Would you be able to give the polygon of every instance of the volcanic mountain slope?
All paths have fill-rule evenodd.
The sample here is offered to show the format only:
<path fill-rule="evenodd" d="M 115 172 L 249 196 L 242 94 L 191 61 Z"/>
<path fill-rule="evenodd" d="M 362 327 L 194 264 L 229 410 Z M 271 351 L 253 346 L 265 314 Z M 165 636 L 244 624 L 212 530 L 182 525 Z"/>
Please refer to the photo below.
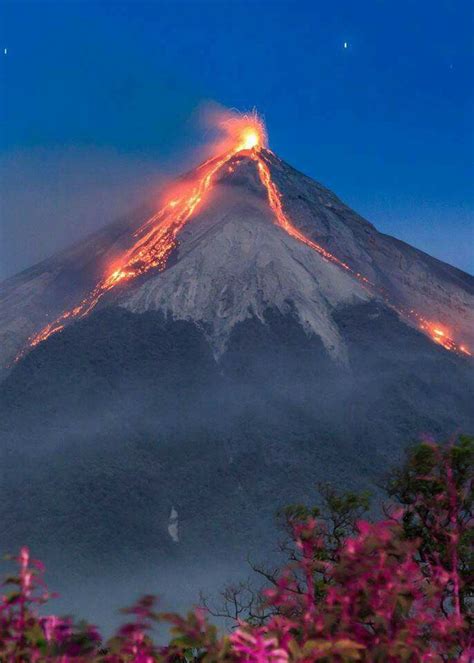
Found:
<path fill-rule="evenodd" d="M 180 238 L 179 261 L 173 268 L 141 285 L 121 300 L 128 309 L 139 311 L 154 309 L 169 311 L 173 316 L 206 323 L 219 353 L 235 322 L 252 314 L 262 319 L 262 312 L 267 305 L 284 311 L 284 301 L 293 303 L 304 328 L 320 336 L 328 349 L 336 355 L 343 352 L 330 321 L 332 311 L 340 304 L 352 300 L 374 298 L 394 306 L 397 312 L 407 313 L 407 321 L 419 326 L 419 317 L 425 321 L 428 334 L 436 326 L 461 339 L 458 343 L 467 349 L 474 341 L 474 280 L 469 276 L 377 231 L 374 227 L 343 205 L 334 195 L 290 168 L 269 153 L 265 156 L 272 167 L 272 177 L 278 184 L 287 215 L 298 231 L 336 258 L 335 262 L 322 259 L 321 254 L 277 226 L 252 162 L 239 158 L 237 169 L 219 179 L 212 199 L 202 214 L 184 229 Z"/>
<path fill-rule="evenodd" d="M 217 171 L 213 188 L 205 201 L 205 209 L 197 209 L 191 221 L 184 225 L 167 257 L 165 274 L 155 269 L 130 283 L 120 284 L 97 303 L 102 306 L 119 301 L 133 310 L 161 309 L 171 311 L 175 317 L 209 322 L 217 345 L 225 343 L 222 315 L 215 306 L 227 306 L 235 286 L 234 309 L 227 321 L 227 335 L 236 320 L 246 314 L 262 312 L 262 305 L 274 306 L 276 299 L 288 294 L 286 288 L 303 286 L 301 293 L 289 298 L 294 303 L 299 300 L 298 312 L 303 313 L 301 302 L 309 300 L 302 280 L 290 286 L 295 263 L 301 263 L 309 274 L 322 270 L 327 272 L 331 287 L 330 306 L 334 307 L 338 284 L 345 280 L 337 271 L 350 276 L 347 287 L 360 294 L 358 284 L 367 287 L 363 297 L 375 297 L 393 307 L 405 321 L 420 328 L 437 341 L 452 337 L 463 350 L 474 347 L 473 278 L 393 238 L 384 235 L 338 200 L 331 192 L 289 167 L 263 148 L 259 149 L 282 198 L 286 215 L 295 230 L 309 242 L 309 246 L 287 232 L 284 236 L 267 201 L 268 196 L 257 174 L 258 168 L 251 158 L 238 154 L 230 159 L 228 166 Z M 140 218 L 138 214 L 103 230 L 74 247 L 5 282 L 0 288 L 0 362 L 4 370 L 46 324 L 79 304 L 94 287 L 113 261 L 134 244 Z M 255 273 L 261 274 L 262 259 L 255 261 L 262 241 L 268 256 L 277 251 L 267 262 L 278 262 L 283 271 L 277 283 L 258 284 L 258 301 L 245 289 L 243 299 L 235 278 L 250 279 L 256 286 Z M 302 322 L 315 333 L 327 334 L 301 315 Z M 179 282 L 179 295 L 169 293 L 172 281 Z M 324 261 L 312 245 L 329 255 L 334 261 Z M 205 278 L 199 270 L 208 255 Z M 220 264 L 225 264 L 228 278 L 222 279 Z M 245 250 L 244 234 L 253 250 Z M 217 284 L 218 291 L 208 288 L 209 281 Z M 281 250 L 284 243 L 288 247 L 285 258 Z M 190 277 L 196 286 L 187 288 Z M 192 173 L 186 178 L 192 181 L 197 176 Z"/>
<path fill-rule="evenodd" d="M 400 454 L 405 445 L 424 432 L 438 436 L 474 431 L 472 359 L 467 354 L 473 347 L 473 278 L 379 232 L 324 188 L 291 168 L 260 146 L 233 154 L 212 175 L 212 183 L 151 270 L 133 248 L 161 218 L 141 227 L 140 215 L 115 225 L 3 284 L 0 315 L 4 367 L 19 355 L 0 386 L 2 493 L 0 547 L 9 550 L 25 542 L 56 571 L 55 584 L 63 591 L 68 581 L 84 587 L 112 576 L 122 604 L 132 590 L 156 591 L 169 587 L 185 601 L 196 596 L 197 588 L 220 583 L 231 570 L 239 569 L 249 550 L 261 556 L 274 536 L 274 511 L 289 502 L 311 500 L 318 479 L 357 488 L 369 488 Z M 57 318 L 63 327 L 25 352 L 32 338 Z M 279 194 L 280 208 L 265 180 L 266 168 Z M 108 608 L 106 598 L 95 607 L 98 620 Z M 92 307 L 90 294 L 110 280 Z M 199 180 L 199 172 L 190 174 L 183 183 Z M 65 319 L 64 311 L 79 310 L 79 314 Z"/>

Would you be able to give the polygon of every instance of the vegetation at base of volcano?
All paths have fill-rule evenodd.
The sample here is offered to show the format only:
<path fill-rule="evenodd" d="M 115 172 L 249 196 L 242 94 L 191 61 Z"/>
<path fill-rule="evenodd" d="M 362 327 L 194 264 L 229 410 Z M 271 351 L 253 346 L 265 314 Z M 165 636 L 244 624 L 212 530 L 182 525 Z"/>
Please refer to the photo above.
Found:
<path fill-rule="evenodd" d="M 0 660 L 9 663 L 52 661 L 101 661 L 105 663 L 201 662 L 273 663 L 325 661 L 406 662 L 471 661 L 474 653 L 472 637 L 472 551 L 473 547 L 472 490 L 474 440 L 463 435 L 453 443 L 442 445 L 426 441 L 409 450 L 404 464 L 390 474 L 385 487 L 392 502 L 383 506 L 385 519 L 373 523 L 363 519 L 369 507 L 368 494 L 339 493 L 327 485 L 320 486 L 324 507 L 290 506 L 282 515 L 288 536 L 281 546 L 289 559 L 282 569 L 255 568 L 259 586 L 250 582 L 223 590 L 223 605 L 218 609 L 206 605 L 185 616 L 157 612 L 155 598 L 147 595 L 125 612 L 129 621 L 105 644 L 94 627 L 51 615 L 44 616 L 44 604 L 52 597 L 42 582 L 43 565 L 31 559 L 25 547 L 16 558 L 19 573 L 6 579 L 5 585 L 13 588 L 0 598 Z M 234 627 L 228 634 L 220 634 L 207 613 L 235 619 Z M 164 622 L 171 625 L 171 639 L 165 645 L 154 642 L 153 627 Z"/>

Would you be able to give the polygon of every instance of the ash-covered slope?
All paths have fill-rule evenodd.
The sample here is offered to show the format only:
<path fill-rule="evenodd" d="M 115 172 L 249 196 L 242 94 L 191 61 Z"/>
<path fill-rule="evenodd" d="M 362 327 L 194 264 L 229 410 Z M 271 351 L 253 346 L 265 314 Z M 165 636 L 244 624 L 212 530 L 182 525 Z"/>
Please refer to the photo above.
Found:
<path fill-rule="evenodd" d="M 151 270 L 139 277 L 119 284 L 98 301 L 97 308 L 119 303 L 132 310 L 164 310 L 179 318 L 205 323 L 207 334 L 219 355 L 234 324 L 250 314 L 260 317 L 266 306 L 276 306 L 281 312 L 284 300 L 295 306 L 304 328 L 321 336 L 336 356 L 344 353 L 326 313 L 349 297 L 376 298 L 393 307 L 406 323 L 417 326 L 433 337 L 433 329 L 439 328 L 464 348 L 474 348 L 474 278 L 378 231 L 344 204 L 331 192 L 293 169 L 265 149 L 259 150 L 281 195 L 284 210 L 294 227 L 311 243 L 330 253 L 336 262 L 324 260 L 321 254 L 280 227 L 268 202 L 268 194 L 258 176 L 257 163 L 245 154 L 235 156 L 214 176 L 212 189 L 179 234 L 166 263 L 166 271 Z M 19 352 L 28 347 L 28 340 L 64 312 L 73 310 L 93 289 L 114 262 L 136 242 L 136 230 L 147 220 L 147 212 L 143 210 L 133 216 L 103 230 L 72 248 L 4 282 L 0 287 L 0 369 L 7 369 Z M 198 170 L 182 178 L 185 182 L 197 177 Z"/>
<path fill-rule="evenodd" d="M 240 164 L 238 171 L 219 180 L 205 208 L 181 233 L 177 260 L 170 268 L 130 287 L 118 300 L 119 305 L 137 313 L 153 310 L 161 311 L 175 319 L 191 320 L 203 329 L 217 357 L 222 355 L 234 327 L 240 322 L 253 317 L 263 321 L 266 310 L 272 308 L 283 314 L 295 313 L 306 333 L 319 336 L 327 350 L 337 360 L 346 361 L 346 349 L 331 314 L 339 306 L 368 300 L 373 297 L 361 284 L 335 265 L 323 259 L 312 249 L 293 238 L 275 224 L 272 212 L 256 176 L 254 163 Z"/>
<path fill-rule="evenodd" d="M 288 215 L 301 230 L 325 248 L 387 293 L 390 302 L 409 311 L 413 309 L 428 320 L 446 326 L 451 333 L 472 348 L 474 344 L 474 279 L 471 275 L 440 261 L 401 241 L 377 231 L 375 227 L 345 205 L 331 192 L 307 177 L 277 160 L 273 160 L 272 174 L 282 193 Z"/>
<path fill-rule="evenodd" d="M 27 344 L 28 338 L 56 316 L 82 299 L 89 290 L 93 288 L 110 261 L 133 241 L 133 233 L 138 225 L 152 212 L 145 207 L 92 234 L 85 239 L 30 268 L 0 283 L 0 377 L 6 374 L 11 367 L 18 352 Z"/>
<path fill-rule="evenodd" d="M 140 591 L 163 592 L 186 608 L 200 589 L 217 588 L 230 574 L 246 573 L 245 560 L 249 550 L 257 558 L 272 556 L 269 541 L 275 540 L 274 512 L 289 502 L 313 500 L 315 482 L 327 480 L 347 488 L 372 488 L 407 444 L 425 432 L 441 438 L 458 430 L 474 432 L 472 363 L 468 357 L 445 349 L 399 311 L 417 307 L 421 315 L 449 328 L 459 342 L 470 342 L 473 278 L 375 230 L 322 187 L 264 151 L 290 220 L 310 241 L 304 243 L 277 224 L 254 159 L 236 156 L 217 177 L 203 204 L 182 229 L 163 269 L 151 270 L 108 291 L 92 310 L 33 348 L 11 370 L 0 385 L 0 549 L 11 550 L 25 543 L 53 569 L 53 586 L 64 593 L 70 584 L 84 591 L 84 602 L 64 604 L 68 610 L 83 611 L 102 623 L 112 604 L 125 604 Z M 17 353 L 30 335 L 88 295 L 112 259 L 133 244 L 140 220 L 135 218 L 108 229 L 3 285 L 1 332 L 8 341 L 4 359 Z M 349 267 L 324 258 L 311 241 Z M 178 542 L 174 526 L 178 512 Z M 90 595 L 97 597 L 91 612 Z"/>

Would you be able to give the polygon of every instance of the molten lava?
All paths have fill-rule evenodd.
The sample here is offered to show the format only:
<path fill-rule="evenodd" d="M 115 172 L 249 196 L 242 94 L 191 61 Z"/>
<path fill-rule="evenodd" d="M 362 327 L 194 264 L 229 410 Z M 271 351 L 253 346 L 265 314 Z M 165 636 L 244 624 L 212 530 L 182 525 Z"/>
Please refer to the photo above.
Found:
<path fill-rule="evenodd" d="M 472 356 L 472 354 L 466 346 L 462 344 L 458 345 L 452 338 L 452 332 L 439 324 L 428 321 L 420 316 L 414 316 L 418 319 L 419 325 L 419 329 L 423 331 L 436 343 L 448 350 L 464 354 L 468 356 Z"/>
<path fill-rule="evenodd" d="M 260 142 L 260 137 L 257 131 L 252 128 L 247 128 L 242 135 L 242 149 L 249 150 L 259 146 Z"/>
<path fill-rule="evenodd" d="M 229 163 L 232 158 L 241 152 L 256 163 L 259 178 L 266 191 L 269 205 L 273 212 L 277 224 L 290 235 L 320 254 L 324 258 L 349 273 L 367 288 L 375 291 L 385 299 L 386 303 L 403 317 L 410 320 L 431 339 L 448 350 L 472 356 L 468 348 L 455 342 L 447 329 L 438 324 L 430 322 L 412 310 L 408 311 L 395 306 L 390 300 L 387 294 L 368 279 L 305 235 L 293 225 L 283 208 L 281 194 L 272 178 L 266 150 L 267 139 L 264 124 L 257 114 L 248 115 L 222 114 L 217 123 L 223 137 L 214 145 L 213 156 L 197 169 L 192 180 L 183 182 L 177 187 L 159 212 L 146 221 L 134 234 L 135 244 L 121 256 L 97 285 L 78 305 L 62 314 L 29 339 L 26 348 L 19 353 L 16 360 L 23 356 L 27 351 L 61 330 L 70 322 L 83 317 L 93 310 L 102 297 L 113 289 L 152 270 L 163 270 L 166 266 L 170 255 L 177 244 L 177 237 L 185 225 L 201 206 L 213 184 L 215 177 L 225 167 L 232 173 L 236 165 Z"/>
<path fill-rule="evenodd" d="M 171 200 L 156 214 L 146 221 L 135 234 L 136 242 L 114 265 L 110 272 L 96 286 L 76 307 L 62 314 L 29 339 L 27 348 L 19 353 L 17 360 L 30 348 L 39 344 L 55 333 L 60 332 L 69 321 L 81 318 L 88 314 L 105 294 L 118 285 L 142 275 L 152 269 L 163 270 L 166 266 L 168 258 L 176 245 L 176 238 L 184 226 L 202 203 L 206 194 L 210 188 L 217 172 L 238 153 L 245 150 L 255 150 L 265 145 L 266 137 L 264 125 L 256 113 L 248 116 L 230 116 L 221 118 L 220 127 L 223 138 L 216 147 L 219 156 L 209 159 L 196 170 L 196 180 L 182 184 Z"/>
<path fill-rule="evenodd" d="M 349 266 L 345 263 L 341 261 L 322 247 L 307 237 L 293 225 L 283 210 L 281 199 L 281 195 L 272 179 L 270 170 L 262 155 L 256 151 L 251 154 L 251 158 L 257 162 L 257 166 L 260 179 L 267 192 L 268 200 L 269 204 L 273 211 L 277 222 L 286 232 L 322 255 L 323 257 L 344 269 L 351 271 Z"/>

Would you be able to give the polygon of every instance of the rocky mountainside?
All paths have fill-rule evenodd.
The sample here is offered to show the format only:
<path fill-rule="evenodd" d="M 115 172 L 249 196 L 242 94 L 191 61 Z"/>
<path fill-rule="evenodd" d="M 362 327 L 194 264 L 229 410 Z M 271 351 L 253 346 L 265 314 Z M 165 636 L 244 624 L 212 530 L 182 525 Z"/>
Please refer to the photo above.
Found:
<path fill-rule="evenodd" d="M 111 262 L 131 247 L 149 212 L 144 209 L 1 285 L 0 330 L 4 378 L 0 385 L 1 479 L 0 549 L 9 551 L 26 542 L 53 570 L 54 587 L 64 592 L 72 585 L 83 599 L 64 607 L 79 613 L 83 605 L 102 623 L 112 604 L 123 604 L 140 591 L 164 592 L 166 598 L 188 606 L 200 588 L 218 588 L 226 578 L 246 575 L 245 560 L 249 552 L 256 558 L 272 556 L 275 537 L 275 511 L 289 502 L 313 500 L 316 481 L 330 481 L 345 488 L 372 489 L 408 443 L 427 433 L 441 438 L 459 430 L 474 432 L 472 359 L 463 352 L 446 350 L 427 324 L 437 325 L 460 346 L 474 348 L 473 278 L 395 239 L 379 233 L 328 190 L 289 167 L 269 151 L 261 150 L 295 230 L 293 235 L 278 224 L 253 158 L 238 154 L 216 176 L 203 204 L 181 230 L 165 264 L 109 290 L 87 314 L 70 321 L 11 365 L 31 335 L 88 296 Z"/>
<path fill-rule="evenodd" d="M 430 325 L 440 326 L 465 347 L 474 348 L 474 278 L 392 237 L 384 235 L 341 202 L 334 194 L 262 149 L 284 202 L 285 211 L 296 228 L 351 269 L 345 271 L 287 233 L 277 225 L 252 159 L 240 156 L 232 158 L 230 168 L 218 173 L 215 184 L 204 205 L 183 229 L 165 271 L 148 272 L 145 278 L 137 279 L 108 294 L 100 307 L 118 303 L 132 310 L 164 310 L 179 318 L 205 323 L 219 354 L 232 325 L 247 315 L 261 317 L 263 308 L 276 306 L 280 311 L 284 300 L 295 305 L 303 326 L 331 343 L 330 323 L 322 311 L 326 297 L 329 311 L 346 297 L 377 298 L 403 312 L 413 311 Z M 72 308 L 93 288 L 109 263 L 133 245 L 136 230 L 149 214 L 149 210 L 141 210 L 134 215 L 102 230 L 79 244 L 4 282 L 0 287 L 0 367 L 7 368 L 31 336 L 65 310 Z M 362 276 L 374 287 L 366 289 L 354 274 Z"/>

